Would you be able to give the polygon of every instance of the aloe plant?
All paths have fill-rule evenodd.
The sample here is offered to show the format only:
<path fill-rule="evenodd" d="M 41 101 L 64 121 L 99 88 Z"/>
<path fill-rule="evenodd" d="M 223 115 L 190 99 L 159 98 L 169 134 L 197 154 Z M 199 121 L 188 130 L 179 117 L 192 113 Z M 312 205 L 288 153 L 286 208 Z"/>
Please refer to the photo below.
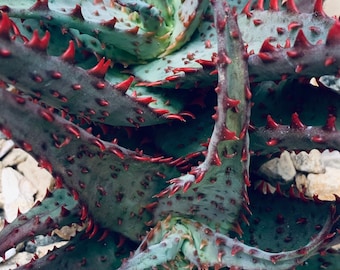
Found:
<path fill-rule="evenodd" d="M 150 269 L 219 268 L 242 269 L 314 269 L 320 260 L 313 259 L 322 254 L 323 268 L 339 261 L 332 247 L 339 243 L 338 196 L 331 202 L 322 202 L 316 194 L 310 199 L 293 185 L 281 187 L 281 182 L 273 183 L 276 189 L 275 195 L 263 195 L 253 188 L 259 166 L 283 150 L 340 149 L 336 108 L 339 96 L 328 89 L 316 89 L 308 83 L 311 77 L 339 76 L 340 23 L 338 19 L 327 17 L 322 8 L 323 1 L 289 0 L 283 5 L 278 0 L 236 1 L 209 0 L 192 1 L 78 1 L 14 1 L 0 0 L 0 37 L 0 131 L 36 158 L 40 165 L 52 173 L 56 180 L 56 188 L 28 213 L 20 215 L 0 232 L 0 254 L 37 234 L 48 234 L 55 228 L 74 222 L 85 224 L 86 228 L 63 247 L 17 268 L 44 269 L 54 267 L 95 269 Z"/>

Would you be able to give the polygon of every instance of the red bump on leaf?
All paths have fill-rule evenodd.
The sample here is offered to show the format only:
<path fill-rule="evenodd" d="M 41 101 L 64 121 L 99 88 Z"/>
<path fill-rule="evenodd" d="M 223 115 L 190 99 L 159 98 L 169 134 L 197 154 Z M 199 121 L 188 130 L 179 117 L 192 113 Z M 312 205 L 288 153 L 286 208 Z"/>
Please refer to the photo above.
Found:
<path fill-rule="evenodd" d="M 330 66 L 336 62 L 336 59 L 334 57 L 330 56 L 331 57 L 327 57 L 324 62 L 324 66 L 326 67 Z"/>
<path fill-rule="evenodd" d="M 276 264 L 277 261 L 285 257 L 287 255 L 283 254 L 279 254 L 275 255 L 271 255 L 270 258 L 271 262 L 274 264 Z"/>
<path fill-rule="evenodd" d="M 292 22 L 288 25 L 288 29 L 289 31 L 293 30 L 297 30 L 295 29 L 302 27 L 302 23 L 296 22 Z"/>
<path fill-rule="evenodd" d="M 233 245 L 231 251 L 231 255 L 234 256 L 240 252 L 244 251 L 243 250 L 243 247 L 239 245 L 235 244 L 237 245 Z"/>
<path fill-rule="evenodd" d="M 279 143 L 279 139 L 272 138 L 274 139 L 270 139 L 265 143 L 269 146 L 274 146 L 278 144 Z"/>
<path fill-rule="evenodd" d="M 263 24 L 263 21 L 260 19 L 255 19 L 254 18 L 253 23 L 255 26 L 259 26 L 259 25 Z"/>

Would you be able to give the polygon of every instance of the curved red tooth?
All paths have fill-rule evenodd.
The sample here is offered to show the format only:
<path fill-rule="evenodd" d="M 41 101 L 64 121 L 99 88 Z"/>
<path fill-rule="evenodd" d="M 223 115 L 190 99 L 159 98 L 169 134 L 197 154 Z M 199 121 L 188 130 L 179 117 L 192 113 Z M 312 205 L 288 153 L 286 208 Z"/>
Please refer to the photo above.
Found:
<path fill-rule="evenodd" d="M 94 225 L 94 222 L 92 218 L 89 218 L 86 230 L 85 229 L 85 233 L 89 233 L 92 229 Z"/>
<path fill-rule="evenodd" d="M 8 39 L 10 38 L 9 34 L 11 27 L 12 24 L 11 21 L 8 16 L 7 13 L 1 13 L 2 18 L 1 16 L 0 27 L 0 36 L 4 38 Z"/>
<path fill-rule="evenodd" d="M 174 68 L 172 71 L 175 73 L 181 72 L 188 73 L 195 73 L 200 70 L 197 68 L 183 67 L 181 68 Z"/>
<path fill-rule="evenodd" d="M 54 115 L 48 110 L 46 109 L 40 109 L 38 112 L 41 117 L 45 120 L 49 122 L 53 122 L 55 119 Z"/>
<path fill-rule="evenodd" d="M 288 11 L 294 13 L 299 13 L 299 12 L 298 8 L 297 8 L 294 0 L 287 0 L 286 2 L 286 6 Z"/>
<path fill-rule="evenodd" d="M 63 206 L 61 208 L 60 215 L 63 217 L 65 217 L 69 215 L 70 213 L 70 211 Z"/>
<path fill-rule="evenodd" d="M 117 22 L 118 21 L 116 17 L 113 18 L 113 19 L 105 21 L 99 24 L 102 24 L 100 25 L 106 26 L 113 29 L 115 26 L 115 25 Z"/>
<path fill-rule="evenodd" d="M 157 101 L 157 100 L 150 96 L 145 96 L 147 97 L 133 97 L 135 101 L 145 105 L 147 105 L 153 102 Z"/>
<path fill-rule="evenodd" d="M 223 165 L 222 164 L 222 163 L 219 156 L 217 152 L 216 151 L 213 155 L 212 161 L 214 165 L 219 166 Z"/>
<path fill-rule="evenodd" d="M 336 20 L 332 27 L 330 29 L 327 36 L 326 41 L 326 45 L 330 46 L 331 45 L 335 45 L 340 43 L 340 21 L 338 20 Z"/>
<path fill-rule="evenodd" d="M 244 170 L 243 174 L 244 182 L 248 188 L 249 187 L 251 186 L 249 175 L 248 170 Z"/>
<path fill-rule="evenodd" d="M 105 151 L 106 149 L 106 148 L 103 142 L 100 140 L 96 138 L 95 139 L 91 139 L 90 142 L 94 145 L 98 147 L 101 151 Z"/>
<path fill-rule="evenodd" d="M 95 224 L 91 233 L 88 238 L 91 239 L 97 234 L 98 230 L 98 226 L 99 225 Z"/>
<path fill-rule="evenodd" d="M 295 58 L 301 57 L 303 54 L 301 51 L 295 50 L 291 50 L 286 52 L 287 56 L 294 59 Z"/>
<path fill-rule="evenodd" d="M 127 91 L 134 80 L 134 76 L 130 76 L 129 78 L 115 85 L 114 86 L 115 89 L 123 93 L 125 93 Z"/>
<path fill-rule="evenodd" d="M 107 229 L 105 229 L 103 233 L 97 241 L 98 242 L 100 242 L 104 240 L 109 234 L 109 230 Z"/>
<path fill-rule="evenodd" d="M 72 39 L 70 42 L 69 40 L 69 44 L 68 47 L 60 57 L 63 60 L 70 63 L 73 63 L 75 58 L 75 47 L 74 42 Z"/>
<path fill-rule="evenodd" d="M 166 76 L 165 80 L 170 82 L 173 81 L 177 80 L 182 77 L 180 76 L 182 75 L 171 75 L 167 77 Z"/>
<path fill-rule="evenodd" d="M 62 188 L 63 186 L 63 180 L 61 176 L 58 175 L 54 177 L 55 179 L 55 188 L 58 189 Z"/>
<path fill-rule="evenodd" d="M 312 45 L 308 40 L 305 35 L 303 31 L 300 29 L 297 34 L 296 39 L 294 43 L 293 47 L 306 48 L 308 48 L 312 46 Z"/>
<path fill-rule="evenodd" d="M 253 1 L 249 0 L 242 10 L 241 13 L 245 14 L 247 17 L 248 18 L 252 17 L 252 14 L 250 10 L 251 2 Z"/>
<path fill-rule="evenodd" d="M 183 186 L 183 191 L 184 193 L 188 191 L 193 183 L 194 182 L 186 182 Z"/>
<path fill-rule="evenodd" d="M 238 140 L 239 138 L 237 137 L 235 132 L 234 131 L 230 131 L 228 128 L 224 127 L 222 131 L 222 136 L 223 140 Z"/>
<path fill-rule="evenodd" d="M 107 71 L 111 64 L 111 60 L 109 58 L 106 62 L 104 56 L 98 63 L 97 65 L 87 71 L 89 74 L 95 76 L 99 78 L 104 78 Z"/>
<path fill-rule="evenodd" d="M 165 195 L 169 193 L 170 189 L 168 188 L 165 189 L 161 191 L 161 192 L 153 196 L 153 197 L 158 198 L 164 197 Z"/>
<path fill-rule="evenodd" d="M 71 192 L 74 199 L 74 200 L 78 201 L 79 199 L 79 193 L 75 190 L 73 188 Z"/>
<path fill-rule="evenodd" d="M 52 173 L 53 169 L 52 165 L 48 160 L 43 158 L 39 158 L 38 161 L 40 167 L 45 169 L 50 173 Z"/>
<path fill-rule="evenodd" d="M 186 121 L 181 115 L 177 114 L 171 114 L 163 116 L 167 119 L 172 120 L 178 120 L 182 122 L 186 122 Z"/>
<path fill-rule="evenodd" d="M 50 34 L 47 30 L 42 38 L 40 38 L 37 30 L 34 30 L 31 38 L 27 43 L 26 41 L 25 45 L 33 49 L 39 50 L 42 51 L 46 51 L 47 48 L 49 43 L 50 38 Z"/>
<path fill-rule="evenodd" d="M 332 132 L 335 131 L 336 131 L 336 117 L 333 115 L 329 115 L 326 122 L 325 127 L 324 125 L 323 130 Z"/>
<path fill-rule="evenodd" d="M 144 206 L 143 208 L 147 210 L 148 212 L 152 213 L 155 208 L 156 208 L 159 203 L 157 202 L 153 202 L 151 203 L 150 203 Z"/>
<path fill-rule="evenodd" d="M 293 113 L 292 115 L 290 127 L 294 129 L 305 129 L 306 127 L 300 120 L 298 115 L 297 113 Z"/>
<path fill-rule="evenodd" d="M 323 2 L 325 1 L 321 0 L 316 0 L 314 4 L 314 14 L 315 12 L 318 16 L 325 17 L 326 17 L 326 15 L 323 9 Z"/>
<path fill-rule="evenodd" d="M 125 156 L 123 152 L 118 148 L 111 147 L 110 149 L 109 147 L 109 151 L 116 155 L 118 158 L 123 159 L 124 159 Z"/>
<path fill-rule="evenodd" d="M 64 126 L 66 130 L 67 131 L 72 134 L 78 139 L 80 138 L 80 133 L 79 129 L 75 126 L 70 124 L 65 124 Z"/>
<path fill-rule="evenodd" d="M 83 21 L 84 21 L 84 18 L 82 14 L 81 7 L 79 4 L 76 4 L 75 8 L 71 11 L 70 15 L 79 19 Z"/>
<path fill-rule="evenodd" d="M 279 11 L 279 7 L 278 0 L 270 0 L 269 7 L 270 10 L 273 11 Z"/>
<path fill-rule="evenodd" d="M 28 9 L 31 11 L 46 11 L 50 10 L 48 6 L 48 0 L 37 0 L 35 4 L 31 7 Z"/>
<path fill-rule="evenodd" d="M 259 57 L 264 63 L 271 62 L 275 61 L 275 59 L 271 54 L 264 52 L 260 52 L 257 54 Z"/>
<path fill-rule="evenodd" d="M 264 0 L 257 0 L 257 2 L 255 8 L 257 10 L 263 11 L 264 9 Z"/>
<path fill-rule="evenodd" d="M 216 63 L 212 61 L 208 60 L 201 59 L 198 59 L 194 61 L 196 62 L 203 66 L 203 68 L 212 68 L 216 67 Z"/>
<path fill-rule="evenodd" d="M 81 215 L 80 220 L 82 221 L 86 220 L 86 219 L 88 215 L 88 210 L 86 206 L 82 205 L 81 208 Z"/>
<path fill-rule="evenodd" d="M 272 52 L 276 51 L 276 47 L 270 44 L 270 42 L 275 41 L 275 39 L 271 37 L 267 38 L 266 38 L 264 42 L 263 42 L 261 47 L 260 52 Z"/>
<path fill-rule="evenodd" d="M 274 120 L 271 116 L 272 115 L 268 115 L 267 117 L 267 121 L 266 128 L 269 129 L 277 129 L 279 126 L 280 125 L 276 122 Z"/>

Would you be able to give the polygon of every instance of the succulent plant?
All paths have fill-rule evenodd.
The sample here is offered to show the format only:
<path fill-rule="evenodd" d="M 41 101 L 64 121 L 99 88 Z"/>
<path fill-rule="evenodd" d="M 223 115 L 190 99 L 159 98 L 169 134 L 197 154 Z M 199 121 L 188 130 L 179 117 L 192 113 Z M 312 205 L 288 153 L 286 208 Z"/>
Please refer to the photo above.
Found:
<path fill-rule="evenodd" d="M 309 84 L 310 79 L 339 75 L 340 49 L 340 23 L 338 18 L 330 18 L 323 12 L 321 0 L 288 0 L 282 5 L 279 0 L 235 1 L 209 0 L 159 1 L 116 1 L 36 0 L 14 1 L 0 0 L 0 131 L 34 156 L 42 167 L 50 171 L 56 180 L 55 190 L 49 191 L 43 201 L 5 227 L 0 233 L 0 254 L 37 234 L 49 234 L 56 228 L 73 222 L 84 224 L 86 228 L 63 247 L 52 251 L 42 258 L 33 260 L 19 269 L 46 269 L 52 267 L 98 269 L 209 269 L 289 269 L 297 267 L 314 270 L 321 261 L 322 267 L 334 265 L 339 261 L 338 252 L 331 247 L 339 243 L 339 196 L 335 194 L 333 202 L 320 200 L 317 194 L 309 198 L 293 184 L 271 183 L 275 189 L 274 195 L 264 195 L 254 188 L 260 165 L 284 151 L 309 151 L 313 148 L 339 150 L 337 111 L 339 96 L 325 86 L 317 89 Z"/>

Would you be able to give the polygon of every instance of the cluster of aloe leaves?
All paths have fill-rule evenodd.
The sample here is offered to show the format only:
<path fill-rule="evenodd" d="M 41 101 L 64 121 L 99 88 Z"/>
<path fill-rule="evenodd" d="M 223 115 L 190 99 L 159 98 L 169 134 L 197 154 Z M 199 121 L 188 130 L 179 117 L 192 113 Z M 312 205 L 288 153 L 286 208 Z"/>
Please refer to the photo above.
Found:
<path fill-rule="evenodd" d="M 17 268 L 22 269 L 187 269 L 229 268 L 234 269 L 311 269 L 336 267 L 340 255 L 332 247 L 340 242 L 339 196 L 332 202 L 323 202 L 318 197 L 308 198 L 293 185 L 285 186 L 277 183 L 274 195 L 264 195 L 253 188 L 259 166 L 282 151 L 308 151 L 314 148 L 340 150 L 337 113 L 340 101 L 338 94 L 325 87 L 315 88 L 308 83 L 310 79 L 327 75 L 338 76 L 340 63 L 340 23 L 338 18 L 330 18 L 323 12 L 321 0 L 287 0 L 284 4 L 277 0 L 266 1 L 222 0 L 95 0 L 0 0 L 0 131 L 34 156 L 41 166 L 52 173 L 56 181 L 55 190 L 48 191 L 45 200 L 36 204 L 29 213 L 21 214 L 0 232 L 0 254 L 35 235 L 50 233 L 56 228 L 73 223 L 85 224 L 86 228 L 63 247 Z"/>

